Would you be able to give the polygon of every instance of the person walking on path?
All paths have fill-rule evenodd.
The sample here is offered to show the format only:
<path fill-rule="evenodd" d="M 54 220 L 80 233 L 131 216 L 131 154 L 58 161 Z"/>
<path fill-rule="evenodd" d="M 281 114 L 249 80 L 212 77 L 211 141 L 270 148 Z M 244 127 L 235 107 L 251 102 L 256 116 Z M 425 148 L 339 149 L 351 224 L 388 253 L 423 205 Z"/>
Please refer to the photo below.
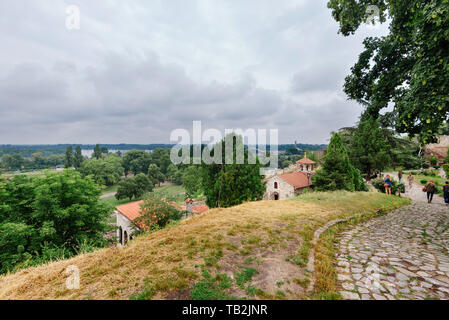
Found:
<path fill-rule="evenodd" d="M 387 175 L 385 181 L 384 179 L 385 184 L 384 185 L 385 189 L 385 193 L 388 195 L 391 195 L 392 185 L 392 181 L 390 175 Z"/>
<path fill-rule="evenodd" d="M 425 188 L 425 192 L 427 192 L 427 197 L 428 203 L 431 203 L 433 199 L 434 193 L 436 192 L 436 188 L 435 184 L 433 180 L 432 180 L 426 184 Z"/>
<path fill-rule="evenodd" d="M 399 171 L 398 174 L 399 183 L 401 183 L 403 175 L 402 171 Z"/>
<path fill-rule="evenodd" d="M 413 185 L 414 179 L 414 177 L 412 173 L 410 171 L 410 173 L 407 179 L 408 179 L 409 187 L 409 189 L 411 189 Z"/>
<path fill-rule="evenodd" d="M 447 206 L 448 204 L 449 206 L 449 181 L 446 181 L 445 186 L 443 186 L 443 188 L 444 200 Z"/>

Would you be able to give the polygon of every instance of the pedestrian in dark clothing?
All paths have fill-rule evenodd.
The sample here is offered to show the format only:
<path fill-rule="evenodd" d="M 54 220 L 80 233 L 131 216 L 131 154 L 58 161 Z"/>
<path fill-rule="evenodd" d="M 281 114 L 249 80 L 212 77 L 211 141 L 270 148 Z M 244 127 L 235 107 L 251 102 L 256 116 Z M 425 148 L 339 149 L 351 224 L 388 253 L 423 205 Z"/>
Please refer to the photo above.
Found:
<path fill-rule="evenodd" d="M 427 194 L 428 203 L 431 203 L 433 199 L 434 194 L 436 191 L 436 187 L 434 181 L 431 180 L 425 187 Z"/>
<path fill-rule="evenodd" d="M 398 176 L 398 177 L 400 184 L 403 176 L 403 175 L 402 171 L 399 171 Z"/>
<path fill-rule="evenodd" d="M 449 181 L 446 181 L 445 187 L 444 185 L 443 188 L 444 200 L 447 206 L 448 204 L 449 206 Z"/>

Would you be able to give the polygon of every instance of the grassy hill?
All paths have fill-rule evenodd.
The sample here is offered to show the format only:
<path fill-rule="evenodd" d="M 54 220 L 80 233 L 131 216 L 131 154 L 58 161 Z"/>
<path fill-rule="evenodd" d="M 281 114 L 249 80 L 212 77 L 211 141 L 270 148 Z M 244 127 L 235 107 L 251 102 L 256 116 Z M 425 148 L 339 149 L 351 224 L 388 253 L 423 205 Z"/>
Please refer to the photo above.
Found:
<path fill-rule="evenodd" d="M 191 218 L 163 230 L 138 237 L 123 249 L 109 248 L 43 266 L 27 269 L 14 274 L 0 277 L 0 299 L 193 299 L 257 298 L 302 299 L 306 297 L 305 288 L 308 282 L 308 273 L 306 269 L 307 258 L 314 230 L 331 220 L 362 213 L 370 214 L 379 209 L 389 210 L 407 204 L 408 200 L 375 193 L 354 193 L 339 192 L 307 194 L 290 201 L 266 201 L 254 202 L 227 209 L 214 209 L 203 215 Z M 81 286 L 79 290 L 66 290 L 67 266 L 77 266 L 80 271 Z"/>

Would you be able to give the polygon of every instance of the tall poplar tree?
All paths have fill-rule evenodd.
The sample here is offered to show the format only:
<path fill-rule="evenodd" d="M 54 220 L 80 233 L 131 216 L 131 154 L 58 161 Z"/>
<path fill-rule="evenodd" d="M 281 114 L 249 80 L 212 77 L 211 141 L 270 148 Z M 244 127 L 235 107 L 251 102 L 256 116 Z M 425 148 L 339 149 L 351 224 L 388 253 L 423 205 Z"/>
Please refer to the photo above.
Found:
<path fill-rule="evenodd" d="M 65 160 L 65 168 L 71 168 L 73 165 L 73 150 L 72 146 L 68 146 L 66 149 Z"/>
<path fill-rule="evenodd" d="M 81 148 L 80 146 L 77 146 L 75 150 L 75 154 L 73 160 L 73 164 L 75 168 L 76 169 L 78 170 L 81 166 L 84 159 L 82 155 Z"/>

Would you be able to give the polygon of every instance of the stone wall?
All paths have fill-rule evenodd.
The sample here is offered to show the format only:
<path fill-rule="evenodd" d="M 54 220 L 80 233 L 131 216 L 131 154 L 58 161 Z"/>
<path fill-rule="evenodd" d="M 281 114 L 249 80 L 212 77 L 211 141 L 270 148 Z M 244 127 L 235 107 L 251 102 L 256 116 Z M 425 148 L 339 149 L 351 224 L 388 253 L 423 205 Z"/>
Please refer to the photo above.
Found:
<path fill-rule="evenodd" d="M 278 176 L 274 176 L 269 178 L 266 180 L 266 192 L 264 196 L 264 200 L 275 200 L 275 193 L 278 193 L 279 197 L 279 200 L 286 200 L 294 196 L 295 192 L 294 187 L 290 185 L 283 180 Z M 275 182 L 277 182 L 277 184 L 278 188 L 276 190 L 275 186 Z"/>
<path fill-rule="evenodd" d="M 115 211 L 117 222 L 116 224 L 118 228 L 117 231 L 117 247 L 121 248 L 125 244 L 124 242 L 125 236 L 124 238 L 125 230 L 128 237 L 128 242 L 132 239 L 133 235 L 136 231 L 136 229 L 130 220 L 128 219 L 117 211 Z M 122 239 L 122 243 L 119 243 L 120 239 Z M 121 236 L 120 234 L 121 231 Z"/>

